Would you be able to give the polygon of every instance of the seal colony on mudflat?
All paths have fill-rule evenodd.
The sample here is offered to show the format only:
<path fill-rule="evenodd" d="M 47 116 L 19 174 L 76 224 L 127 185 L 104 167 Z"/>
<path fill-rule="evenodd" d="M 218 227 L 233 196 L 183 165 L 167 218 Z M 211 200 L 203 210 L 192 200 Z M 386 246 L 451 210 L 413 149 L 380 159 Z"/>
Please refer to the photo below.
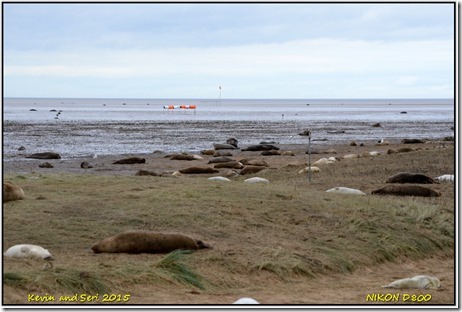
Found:
<path fill-rule="evenodd" d="M 204 242 L 179 233 L 168 233 L 140 230 L 129 230 L 104 239 L 94 244 L 91 248 L 94 253 L 130 253 L 134 254 L 145 253 L 167 253 L 178 249 L 189 250 L 195 250 L 207 248 L 212 248 Z"/>

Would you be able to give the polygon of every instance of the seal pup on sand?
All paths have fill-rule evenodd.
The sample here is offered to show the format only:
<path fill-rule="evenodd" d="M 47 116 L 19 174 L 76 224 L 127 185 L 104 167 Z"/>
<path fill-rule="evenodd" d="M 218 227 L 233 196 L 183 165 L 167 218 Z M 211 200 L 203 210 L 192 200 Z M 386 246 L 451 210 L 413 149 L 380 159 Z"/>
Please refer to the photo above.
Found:
<path fill-rule="evenodd" d="M 129 230 L 104 239 L 94 244 L 91 248 L 94 253 L 130 253 L 134 254 L 145 253 L 167 253 L 178 249 L 189 250 L 195 250 L 207 248 L 212 248 L 204 242 L 179 233 L 168 233 L 140 230 Z"/>
<path fill-rule="evenodd" d="M 46 249 L 42 247 L 37 245 L 27 244 L 21 244 L 10 247 L 4 254 L 5 257 L 16 258 L 40 258 L 46 260 L 53 260 L 51 253 Z"/>
<path fill-rule="evenodd" d="M 441 283 L 439 279 L 435 277 L 432 277 L 423 275 L 419 275 L 411 278 L 406 278 L 395 281 L 387 285 L 381 286 L 384 288 L 407 289 L 437 289 L 441 287 Z"/>

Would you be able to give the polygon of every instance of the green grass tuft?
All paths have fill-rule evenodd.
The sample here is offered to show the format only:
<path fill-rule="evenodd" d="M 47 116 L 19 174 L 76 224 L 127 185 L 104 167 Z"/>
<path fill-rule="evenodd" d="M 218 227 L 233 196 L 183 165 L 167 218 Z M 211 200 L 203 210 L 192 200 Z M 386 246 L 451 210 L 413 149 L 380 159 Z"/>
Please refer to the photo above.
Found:
<path fill-rule="evenodd" d="M 173 280 L 180 283 L 184 285 L 191 286 L 204 290 L 205 288 L 203 281 L 205 280 L 202 276 L 192 271 L 184 262 L 184 256 L 188 254 L 192 253 L 192 251 L 186 250 L 176 250 L 171 252 L 164 257 L 160 260 L 154 265 L 157 273 L 161 277 L 168 280 Z"/>

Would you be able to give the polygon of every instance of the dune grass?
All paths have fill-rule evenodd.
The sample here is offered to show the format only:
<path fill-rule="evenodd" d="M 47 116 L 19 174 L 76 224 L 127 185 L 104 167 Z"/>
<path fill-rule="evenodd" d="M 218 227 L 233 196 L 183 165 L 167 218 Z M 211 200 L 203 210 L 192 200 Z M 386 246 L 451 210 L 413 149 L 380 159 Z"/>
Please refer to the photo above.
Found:
<path fill-rule="evenodd" d="M 171 178 L 147 176 L 108 176 L 65 174 L 13 174 L 3 177 L 20 185 L 26 193 L 26 200 L 4 204 L 3 239 L 4 250 L 15 244 L 28 243 L 40 245 L 49 250 L 56 259 L 53 270 L 41 270 L 41 264 L 34 262 L 16 262 L 10 259 L 4 263 L 4 283 L 17 290 L 41 288 L 62 293 L 84 292 L 129 291 L 131 285 L 169 284 L 206 291 L 244 287 L 274 280 L 285 282 L 337 272 L 352 272 L 359 267 L 405 258 L 416 259 L 424 258 L 436 253 L 450 255 L 454 253 L 454 185 L 442 184 L 428 186 L 444 193 L 440 198 L 373 196 L 369 192 L 384 185 L 387 177 L 401 171 L 421 172 L 433 176 L 454 172 L 454 149 L 408 153 L 399 156 L 387 155 L 374 158 L 349 160 L 325 167 L 308 183 L 306 176 L 297 174 L 300 168 L 284 168 L 268 170 L 256 175 L 269 179 L 272 183 L 265 185 L 250 185 L 242 182 L 247 177 L 239 177 L 230 183 L 208 182 L 204 176 L 184 176 L 180 178 Z M 129 229 L 180 232 L 202 240 L 212 245 L 213 249 L 187 253 L 183 252 L 161 255 L 91 254 L 90 246 L 101 239 Z M 333 194 L 324 191 L 335 186 L 345 186 L 361 189 L 370 195 L 364 196 Z"/>

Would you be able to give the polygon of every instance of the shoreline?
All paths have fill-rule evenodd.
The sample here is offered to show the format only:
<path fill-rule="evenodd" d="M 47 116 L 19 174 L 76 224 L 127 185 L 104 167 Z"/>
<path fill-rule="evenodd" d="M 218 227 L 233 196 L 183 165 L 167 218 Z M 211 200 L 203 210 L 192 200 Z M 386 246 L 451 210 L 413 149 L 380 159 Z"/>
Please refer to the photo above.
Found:
<path fill-rule="evenodd" d="M 35 123 L 7 122 L 3 124 L 3 159 L 8 160 L 26 154 L 51 151 L 58 153 L 64 158 L 87 157 L 106 155 L 148 154 L 157 151 L 163 151 L 167 153 L 180 152 L 198 153 L 202 150 L 213 148 L 213 143 L 223 143 L 230 138 L 236 138 L 239 146 L 255 145 L 263 141 L 270 141 L 281 146 L 289 146 L 308 145 L 308 137 L 299 135 L 307 130 L 311 131 L 311 146 L 316 147 L 343 145 L 355 141 L 359 144 L 372 145 L 383 138 L 397 145 L 404 138 L 439 140 L 449 136 L 454 137 L 454 123 L 448 122 L 423 123 L 416 121 L 405 122 L 401 121 L 376 123 L 360 121 L 296 121 L 292 120 L 266 121 L 227 120 L 211 121 L 180 120 L 148 122 L 122 122 L 118 121 L 92 122 L 77 122 L 60 120 L 41 124 Z M 17 151 L 21 147 L 25 147 L 25 151 Z"/>
<path fill-rule="evenodd" d="M 187 167 L 198 166 L 212 167 L 216 164 L 209 164 L 208 161 L 215 157 L 211 155 L 204 155 L 199 151 L 182 152 L 191 155 L 199 155 L 204 159 L 198 160 L 170 160 L 169 155 L 182 153 L 171 153 L 164 151 L 154 151 L 150 153 L 128 153 L 99 155 L 95 158 L 90 155 L 86 156 L 66 157 L 59 159 L 39 159 L 25 158 L 31 154 L 21 150 L 16 156 L 3 160 L 3 174 L 28 174 L 32 173 L 47 174 L 58 174 L 62 173 L 108 175 L 133 175 L 140 169 L 153 171 L 159 174 L 166 172 L 170 173 Z M 311 165 L 320 158 L 335 157 L 340 158 L 345 155 L 376 151 L 385 156 L 390 149 L 396 150 L 403 148 L 408 148 L 420 150 L 429 150 L 453 146 L 455 141 L 432 140 L 425 143 L 411 144 L 404 144 L 396 140 L 390 140 L 390 144 L 381 146 L 374 142 L 361 142 L 364 146 L 351 146 L 349 142 L 338 143 L 324 142 L 317 142 L 317 144 L 311 144 L 311 154 L 308 155 L 308 144 L 272 144 L 282 151 L 291 151 L 294 156 L 284 155 L 262 156 L 260 151 L 241 151 L 249 145 L 239 145 L 238 149 L 219 151 L 228 151 L 232 154 L 231 158 L 238 161 L 244 158 L 263 159 L 268 163 L 270 168 L 281 168 L 290 163 L 302 167 L 307 165 L 309 157 Z M 127 164 L 123 165 L 113 164 L 114 161 L 130 157 L 136 157 L 145 158 L 146 163 L 140 164 Z M 84 169 L 80 166 L 83 161 L 88 162 L 93 168 Z M 39 165 L 46 162 L 50 163 L 54 168 L 40 168 Z M 336 152 L 327 152 L 332 149 Z"/>

